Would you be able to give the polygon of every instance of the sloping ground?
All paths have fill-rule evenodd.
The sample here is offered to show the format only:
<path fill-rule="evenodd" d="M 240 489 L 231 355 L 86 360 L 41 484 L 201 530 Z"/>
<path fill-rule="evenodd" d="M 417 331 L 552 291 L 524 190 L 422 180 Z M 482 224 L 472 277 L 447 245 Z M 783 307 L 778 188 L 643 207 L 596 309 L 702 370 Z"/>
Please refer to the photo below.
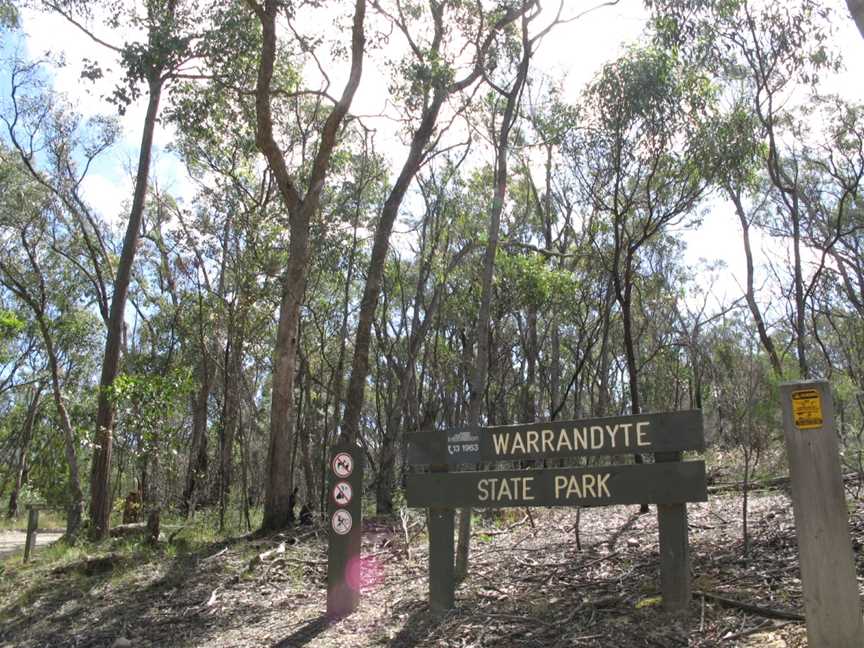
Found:
<path fill-rule="evenodd" d="M 310 646 L 342 648 L 349 646 L 583 646 L 606 647 L 667 646 L 806 646 L 804 625 L 718 605 L 715 598 L 695 596 L 687 620 L 669 618 L 657 604 L 657 550 L 656 515 L 635 515 L 635 507 L 582 510 L 580 528 L 582 551 L 576 549 L 574 527 L 577 512 L 568 509 L 532 510 L 534 524 L 519 511 L 507 521 L 481 520 L 475 537 L 470 576 L 457 592 L 457 609 L 440 619 L 427 614 L 426 546 L 419 517 L 407 531 L 413 539 L 407 552 L 404 529 L 398 520 L 389 525 L 369 524 L 364 539 L 366 582 L 359 612 L 333 625 L 321 618 L 325 603 L 326 539 L 323 532 L 302 532 L 261 541 L 214 545 L 200 552 L 170 556 L 165 553 L 103 554 L 58 566 L 43 565 L 27 571 L 8 565 L 0 595 L 0 646 L 110 646 L 119 638 L 130 639 L 132 646 Z M 741 558 L 739 497 L 714 497 L 708 504 L 689 507 L 695 589 L 779 611 L 800 611 L 801 593 L 790 501 L 783 493 L 753 497 L 751 517 L 752 547 L 749 562 Z M 864 575 L 864 506 L 860 502 L 851 517 L 859 577 Z M 274 552 L 260 561 L 255 556 L 287 540 L 285 553 Z"/>

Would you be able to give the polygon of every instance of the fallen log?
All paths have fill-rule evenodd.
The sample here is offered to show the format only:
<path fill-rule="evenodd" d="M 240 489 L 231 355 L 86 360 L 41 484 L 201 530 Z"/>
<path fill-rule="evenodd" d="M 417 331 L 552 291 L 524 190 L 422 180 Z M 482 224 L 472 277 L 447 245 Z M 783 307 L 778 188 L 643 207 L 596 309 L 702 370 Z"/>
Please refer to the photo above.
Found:
<path fill-rule="evenodd" d="M 115 538 L 123 538 L 140 535 L 150 534 L 152 537 L 153 529 L 148 529 L 148 523 L 152 523 L 156 521 L 120 524 L 111 528 L 109 532 L 110 537 Z M 161 531 L 165 532 L 177 530 L 182 530 L 182 526 L 169 525 L 171 526 L 161 526 Z"/>
<path fill-rule="evenodd" d="M 768 618 L 772 618 L 795 621 L 805 621 L 804 615 L 794 611 L 781 609 L 771 608 L 734 599 L 713 592 L 703 591 L 697 591 L 693 593 L 693 597 L 702 597 L 715 602 L 725 607 L 736 608 Z"/>
<path fill-rule="evenodd" d="M 789 476 L 782 476 L 776 478 L 750 481 L 747 485 L 747 490 L 751 491 L 758 490 L 770 490 L 785 486 L 790 482 Z M 711 494 L 734 491 L 743 491 L 745 487 L 745 482 L 735 482 L 731 483 L 708 485 L 707 490 Z M 860 477 L 859 474 L 855 472 L 847 473 L 842 476 L 844 482 L 858 481 Z"/>
<path fill-rule="evenodd" d="M 134 523 L 128 523 L 117 525 L 111 528 L 109 532 L 109 536 L 116 538 L 122 538 L 145 533 L 147 532 L 147 525 L 143 522 L 138 522 Z"/>

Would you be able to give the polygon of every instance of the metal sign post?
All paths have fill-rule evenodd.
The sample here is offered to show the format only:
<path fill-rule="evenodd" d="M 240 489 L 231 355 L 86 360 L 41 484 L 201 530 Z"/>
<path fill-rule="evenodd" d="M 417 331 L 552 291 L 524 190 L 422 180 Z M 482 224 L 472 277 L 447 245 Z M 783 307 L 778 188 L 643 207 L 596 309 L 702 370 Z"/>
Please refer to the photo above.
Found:
<path fill-rule="evenodd" d="M 330 465 L 328 520 L 329 532 L 327 605 L 327 616 L 331 618 L 343 617 L 355 610 L 359 603 L 361 568 L 360 552 L 362 527 L 361 508 L 363 457 L 361 449 L 355 446 L 339 445 L 334 447 Z"/>

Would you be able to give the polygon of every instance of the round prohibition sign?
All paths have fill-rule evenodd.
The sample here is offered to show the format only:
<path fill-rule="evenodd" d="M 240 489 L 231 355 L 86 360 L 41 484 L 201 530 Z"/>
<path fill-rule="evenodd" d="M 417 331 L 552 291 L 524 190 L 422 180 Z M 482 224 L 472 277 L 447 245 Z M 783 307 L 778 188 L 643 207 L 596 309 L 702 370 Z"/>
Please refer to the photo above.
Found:
<path fill-rule="evenodd" d="M 353 491 L 351 486 L 348 482 L 340 481 L 335 484 L 332 492 L 333 500 L 337 506 L 345 506 L 349 504 L 353 495 Z"/>
<path fill-rule="evenodd" d="M 353 521 L 350 512 L 344 509 L 337 509 L 333 514 L 331 518 L 331 526 L 334 532 L 338 535 L 345 535 L 349 533 L 352 527 Z"/>
<path fill-rule="evenodd" d="M 333 458 L 332 465 L 332 469 L 335 475 L 341 479 L 345 479 L 352 474 L 354 461 L 352 456 L 348 453 L 344 452 L 340 452 Z"/>

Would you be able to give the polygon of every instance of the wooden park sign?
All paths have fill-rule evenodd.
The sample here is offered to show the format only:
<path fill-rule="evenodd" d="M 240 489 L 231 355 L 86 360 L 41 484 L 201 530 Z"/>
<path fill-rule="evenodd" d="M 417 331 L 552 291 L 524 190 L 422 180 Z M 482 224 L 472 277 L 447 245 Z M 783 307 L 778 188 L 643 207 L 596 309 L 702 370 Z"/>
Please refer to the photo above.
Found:
<path fill-rule="evenodd" d="M 638 504 L 657 504 L 658 510 L 662 594 L 665 608 L 673 610 L 686 609 L 690 595 L 686 502 L 707 501 L 704 461 L 681 461 L 681 451 L 704 451 L 704 438 L 701 411 L 693 410 L 584 420 L 452 430 L 442 434 L 409 434 L 408 463 L 429 466 L 429 471 L 408 474 L 406 498 L 409 507 L 429 507 L 430 579 L 430 606 L 435 610 L 448 610 L 454 603 L 454 507 L 504 507 Z M 519 470 L 449 472 L 450 466 L 505 461 L 540 460 L 653 452 L 656 463 Z"/>

